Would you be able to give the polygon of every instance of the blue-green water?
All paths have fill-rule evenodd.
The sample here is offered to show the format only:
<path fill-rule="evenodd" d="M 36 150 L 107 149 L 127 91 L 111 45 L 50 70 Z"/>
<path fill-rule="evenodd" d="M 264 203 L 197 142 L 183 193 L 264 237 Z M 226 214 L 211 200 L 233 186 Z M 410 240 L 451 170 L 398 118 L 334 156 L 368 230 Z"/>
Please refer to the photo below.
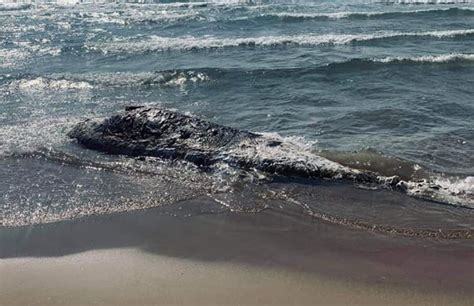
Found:
<path fill-rule="evenodd" d="M 442 193 L 433 197 L 435 201 L 458 206 L 451 208 L 439 208 L 437 203 L 423 202 L 419 217 L 435 211 L 441 223 L 455 215 L 472 217 L 471 213 L 458 207 L 474 207 L 474 4 L 469 1 L 316 1 L 238 1 L 121 3 L 67 4 L 1 4 L 0 12 L 0 223 L 7 225 L 38 223 L 84 215 L 171 204 L 186 198 L 235 194 L 244 187 L 241 197 L 249 199 L 247 193 L 262 194 L 252 189 L 262 187 L 251 174 L 236 174 L 227 168 L 218 174 L 203 173 L 189 165 L 107 156 L 80 148 L 65 135 L 75 123 L 85 118 L 107 116 L 131 104 L 159 105 L 194 114 L 219 123 L 257 132 L 277 133 L 304 149 L 353 167 L 370 169 L 385 175 L 401 174 L 407 180 L 430 179 L 441 187 Z M 384 207 L 375 208 L 369 203 L 355 218 L 363 218 L 369 210 L 383 215 Z M 350 203 L 333 207 L 332 215 L 346 214 Z M 403 212 L 417 210 L 408 204 L 412 199 L 399 200 Z M 319 205 L 313 197 L 308 205 Z M 266 190 L 267 195 L 279 192 Z M 247 202 L 264 201 L 259 198 Z"/>

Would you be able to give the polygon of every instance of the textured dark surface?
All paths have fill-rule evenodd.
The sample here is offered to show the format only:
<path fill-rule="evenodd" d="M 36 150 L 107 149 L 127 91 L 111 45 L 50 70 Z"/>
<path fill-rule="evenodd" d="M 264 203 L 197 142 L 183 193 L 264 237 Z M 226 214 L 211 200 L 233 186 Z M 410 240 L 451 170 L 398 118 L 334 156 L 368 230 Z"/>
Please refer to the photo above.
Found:
<path fill-rule="evenodd" d="M 87 120 L 79 124 L 69 133 L 70 137 L 77 139 L 80 144 L 88 148 L 114 154 L 123 154 L 133 156 L 151 156 L 176 159 L 184 159 L 199 165 L 207 165 L 216 161 L 217 156 L 220 151 L 244 139 L 250 139 L 259 137 L 258 135 L 209 122 L 199 118 L 160 108 L 138 107 L 127 107 L 125 112 L 113 116 L 100 122 Z"/>
<path fill-rule="evenodd" d="M 130 156 L 151 156 L 172 159 L 183 159 L 200 166 L 208 166 L 220 161 L 245 169 L 257 169 L 268 173 L 288 176 L 309 177 L 340 178 L 361 183 L 374 184 L 383 184 L 387 186 L 395 187 L 399 181 L 398 177 L 380 179 L 375 173 L 350 169 L 313 154 L 291 156 L 295 151 L 288 150 L 288 146 L 277 140 L 263 137 L 260 135 L 213 123 L 196 117 L 165 109 L 151 107 L 129 106 L 124 112 L 100 121 L 87 120 L 78 124 L 69 132 L 69 136 L 76 139 L 84 147 L 112 154 L 122 154 Z M 281 146 L 281 151 L 272 151 L 274 155 L 259 152 L 266 147 L 271 150 Z M 237 153 L 231 150 L 238 147 Z M 245 152 L 247 148 L 251 153 Z"/>

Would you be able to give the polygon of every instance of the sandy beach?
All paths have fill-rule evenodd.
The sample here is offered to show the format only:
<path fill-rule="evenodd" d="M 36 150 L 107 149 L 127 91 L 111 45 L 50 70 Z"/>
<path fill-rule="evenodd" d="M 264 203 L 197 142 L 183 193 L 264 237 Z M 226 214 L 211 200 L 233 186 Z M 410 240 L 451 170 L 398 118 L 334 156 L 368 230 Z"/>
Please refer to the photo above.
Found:
<path fill-rule="evenodd" d="M 169 215 L 164 208 L 151 209 L 20 228 L 4 228 L 0 230 L 0 275 L 0 299 L 4 305 L 57 305 L 62 304 L 85 305 L 178 304 L 183 305 L 206 304 L 260 305 L 264 304 L 375 305 L 472 305 L 474 298 L 473 262 L 474 250 L 472 241 L 449 241 L 421 240 L 391 236 L 350 229 L 310 219 L 293 218 L 272 210 L 256 214 L 228 213 L 187 217 Z M 192 210 L 195 200 L 182 204 Z M 199 200 L 203 204 L 205 198 Z"/>
<path fill-rule="evenodd" d="M 260 305 L 264 304 L 285 305 L 381 305 L 469 305 L 472 301 L 468 297 L 452 296 L 448 294 L 419 292 L 415 289 L 394 288 L 381 284 L 371 286 L 354 282 L 336 280 L 306 273 L 273 268 L 264 268 L 240 264 L 214 263 L 152 255 L 132 249 L 115 249 L 109 250 L 91 251 L 79 254 L 56 258 L 36 259 L 31 258 L 7 260 L 1 263 L 2 278 L 1 295 L 3 305 L 75 305 L 86 304 L 109 305 L 167 304 L 190 305 L 202 304 L 207 305 Z"/>

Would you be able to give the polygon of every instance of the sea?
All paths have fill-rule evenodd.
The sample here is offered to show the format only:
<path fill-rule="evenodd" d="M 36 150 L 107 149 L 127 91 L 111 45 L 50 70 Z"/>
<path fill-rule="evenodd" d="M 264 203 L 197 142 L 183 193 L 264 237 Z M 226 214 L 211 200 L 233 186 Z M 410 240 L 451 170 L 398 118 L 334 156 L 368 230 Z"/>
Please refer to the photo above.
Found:
<path fill-rule="evenodd" d="M 148 0 L 126 1 L 25 1 L 0 1 L 0 227 L 25 226 L 144 209 L 164 207 L 163 213 L 184 217 L 205 214 L 233 213 L 254 214 L 267 209 L 302 218 L 308 217 L 359 229 L 397 235 L 414 235 L 443 238 L 474 238 L 474 1 L 468 0 L 292 0 L 176 2 Z M 289 159 L 302 153 L 322 157 L 361 171 L 371 171 L 386 177 L 397 175 L 411 187 L 406 192 L 334 179 L 284 177 L 256 170 L 240 169 L 222 163 L 209 172 L 182 160 L 110 155 L 83 148 L 66 135 L 75 125 L 85 119 L 109 117 L 131 106 L 141 105 L 171 109 L 217 123 L 281 139 L 293 149 L 287 153 Z M 196 207 L 184 209 L 180 203 L 193 199 Z M 200 204 L 204 198 L 213 200 L 216 205 Z"/>

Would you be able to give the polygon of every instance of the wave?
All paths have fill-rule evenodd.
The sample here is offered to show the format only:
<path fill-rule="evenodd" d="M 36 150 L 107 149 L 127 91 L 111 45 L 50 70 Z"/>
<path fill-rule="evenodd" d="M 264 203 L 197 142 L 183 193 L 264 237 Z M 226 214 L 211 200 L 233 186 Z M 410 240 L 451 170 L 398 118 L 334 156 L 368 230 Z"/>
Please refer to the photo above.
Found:
<path fill-rule="evenodd" d="M 161 108 L 138 107 L 128 107 L 126 111 L 109 119 L 85 121 L 77 125 L 67 134 L 84 147 L 112 154 L 121 154 L 131 156 L 148 156 L 189 162 L 206 171 L 231 167 L 249 173 L 258 172 L 257 176 L 272 178 L 278 176 L 291 178 L 340 180 L 351 182 L 364 188 L 375 189 L 387 189 L 400 191 L 412 196 L 437 202 L 470 208 L 474 208 L 474 181 L 471 177 L 460 183 L 459 179 L 451 177 L 441 181 L 441 176 L 422 171 L 420 166 L 413 165 L 407 174 L 398 175 L 411 167 L 409 163 L 394 159 L 369 157 L 369 161 L 375 164 L 368 167 L 352 167 L 328 159 L 310 149 L 308 144 L 282 137 L 277 134 L 260 134 L 239 130 L 209 122 L 194 116 L 181 114 L 174 111 Z"/>
<path fill-rule="evenodd" d="M 182 8 L 186 9 L 205 8 L 211 6 L 234 6 L 251 5 L 251 2 L 238 0 L 234 1 L 233 0 L 227 1 L 207 1 L 199 2 L 197 1 L 165 2 L 154 0 L 141 1 L 131 0 L 109 1 L 111 0 L 23 0 L 24 3 L 11 3 L 3 4 L 3 6 L 12 9 L 18 9 L 34 7 L 42 8 L 47 7 L 67 8 L 72 7 L 95 5 L 103 7 L 105 5 L 113 7 L 144 7 L 164 9 Z"/>
<path fill-rule="evenodd" d="M 84 45 L 87 50 L 102 52 L 106 54 L 112 52 L 123 52 L 127 53 L 150 52 L 172 50 L 191 50 L 242 47 L 273 47 L 290 45 L 305 46 L 336 45 L 341 45 L 360 42 L 371 42 L 396 38 L 412 37 L 421 38 L 425 37 L 439 39 L 466 37 L 474 36 L 474 29 L 468 29 L 464 30 L 454 30 L 419 32 L 383 32 L 368 34 L 311 34 L 291 35 L 252 37 L 238 38 L 222 38 L 211 36 L 193 37 L 195 36 L 177 37 L 150 36 L 147 40 L 135 41 L 127 40 L 89 45 Z"/>
<path fill-rule="evenodd" d="M 101 214 L 175 204 L 184 198 L 192 198 L 206 194 L 228 210 L 242 212 L 255 212 L 275 205 L 287 213 L 292 214 L 295 209 L 282 208 L 280 200 L 301 206 L 303 213 L 329 222 L 358 229 L 405 236 L 413 236 L 446 239 L 472 239 L 472 231 L 464 223 L 456 221 L 436 227 L 425 228 L 423 215 L 414 207 L 400 203 L 400 210 L 409 207 L 416 209 L 404 211 L 403 216 L 407 218 L 408 225 L 385 215 L 381 218 L 374 209 L 383 211 L 383 205 L 394 205 L 392 201 L 384 204 L 384 195 L 390 199 L 401 200 L 393 193 L 377 193 L 376 197 L 382 206 L 373 205 L 358 207 L 355 215 L 342 210 L 348 206 L 367 199 L 359 196 L 372 191 L 360 189 L 380 189 L 379 186 L 359 184 L 359 189 L 343 189 L 353 193 L 347 199 L 331 198 L 325 199 L 325 188 L 317 190 L 315 199 L 314 188 L 318 188 L 327 183 L 319 181 L 301 181 L 289 179 L 272 178 L 272 174 L 264 174 L 255 170 L 245 172 L 224 167 L 219 163 L 215 172 L 203 171 L 186 163 L 155 158 L 125 159 L 121 157 L 105 156 L 98 158 L 95 154 L 71 153 L 49 149 L 34 149 L 21 153 L 15 153 L 7 156 L 7 162 L 15 161 L 23 164 L 25 158 L 27 165 L 25 169 L 29 172 L 30 160 L 48 161 L 48 169 L 58 175 L 68 176 L 72 168 L 77 170 L 80 177 L 93 177 L 95 187 L 97 175 L 112 173 L 124 176 L 128 185 L 135 184 L 143 197 L 132 197 L 126 192 L 123 197 L 109 199 L 101 187 L 92 196 L 100 195 L 92 208 L 88 203 L 84 208 L 81 203 L 90 198 L 90 194 L 78 195 L 76 188 L 70 188 L 69 180 L 59 180 L 60 188 L 65 191 L 67 201 L 62 210 L 48 209 L 47 205 L 39 208 L 49 211 L 42 213 L 40 218 L 30 218 L 38 208 L 35 203 L 31 213 L 23 206 L 15 214 L 0 216 L 0 225 L 13 226 L 52 222 L 93 214 Z M 282 137 L 274 133 L 261 134 L 264 141 L 253 147 L 245 145 L 236 147 L 234 153 L 262 160 L 294 160 L 301 167 L 319 167 L 323 170 L 340 171 L 341 176 L 347 169 L 335 163 L 326 160 L 314 152 L 312 143 L 296 137 Z M 474 177 L 459 179 L 451 177 L 434 176 L 424 180 L 402 182 L 410 185 L 407 190 L 407 194 L 416 197 L 474 209 Z M 437 210 L 455 217 L 459 211 L 468 214 L 461 213 L 461 220 L 469 218 L 470 210 L 452 210 L 448 206 L 432 207 L 423 205 L 428 211 Z M 167 192 L 175 196 L 177 185 L 182 186 L 179 199 L 166 197 Z M 350 160 L 355 161 L 368 154 L 356 153 Z M 115 183 L 112 188 L 113 194 L 122 192 L 117 190 Z M 341 189 L 332 189 L 329 195 L 338 193 Z M 64 200 L 53 197 L 53 209 L 56 201 Z M 380 182 L 391 178 L 379 176 Z M 280 145 L 263 145 L 280 141 Z M 168 189 L 156 188 L 157 183 Z M 338 186 L 327 180 L 328 186 Z M 459 225 L 459 229 L 455 229 L 449 224 Z M 421 216 L 421 220 L 412 216 Z M 333 179 L 338 179 L 337 172 Z M 195 192 L 188 192 L 190 187 Z M 379 155 L 377 159 L 385 158 Z M 353 168 L 348 171 L 358 171 Z M 32 185 L 29 180 L 27 186 Z M 154 201 L 158 197 L 161 201 Z M 340 208 L 332 209 L 336 205 Z M 65 129 L 61 129 L 61 135 Z M 378 155 L 372 152 L 372 156 Z"/>
<path fill-rule="evenodd" d="M 343 12 L 321 13 L 306 13 L 290 12 L 272 13 L 260 15 L 259 17 L 275 17 L 286 20 L 303 20 L 310 19 L 325 20 L 352 19 L 356 20 L 361 19 L 379 19 L 390 18 L 405 17 L 431 16 L 442 15 L 443 17 L 456 16 L 474 16 L 474 8 L 438 8 L 436 9 L 402 11 L 371 12 Z"/>
<path fill-rule="evenodd" d="M 43 77 L 39 77 L 32 79 L 22 79 L 13 81 L 9 84 L 10 90 L 17 90 L 25 92 L 46 91 L 74 90 L 86 90 L 94 88 L 90 83 L 83 81 L 73 81 L 65 79 L 50 79 Z"/>
<path fill-rule="evenodd" d="M 136 74 L 119 72 L 115 73 L 83 74 L 77 75 L 69 74 L 61 75 L 41 76 L 37 77 L 24 75 L 14 76 L 5 79 L 0 77 L 0 81 L 7 81 L 10 91 L 30 92 L 49 91 L 65 91 L 69 90 L 82 91 L 86 91 L 98 87 L 138 87 L 142 86 L 147 87 L 157 86 L 168 87 L 182 87 L 196 83 L 209 81 L 210 77 L 205 71 L 183 70 L 166 71 L 143 73 Z M 205 70 L 210 71 L 210 69 Z"/>
<path fill-rule="evenodd" d="M 420 198 L 474 209 L 474 176 L 461 177 L 438 174 L 415 163 L 390 156 L 371 150 L 364 150 L 359 152 L 347 152 L 329 151 L 317 152 L 322 156 L 343 165 L 357 170 L 374 172 L 383 177 L 390 177 L 395 176 L 400 177 L 408 195 Z"/>
<path fill-rule="evenodd" d="M 474 0 L 376 0 L 372 2 L 379 3 L 391 4 L 412 5 L 433 5 L 440 4 L 438 5 L 461 4 L 472 4 Z"/>
<path fill-rule="evenodd" d="M 213 2 L 177 2 L 163 3 L 159 2 L 161 3 L 153 3 L 147 4 L 147 5 L 159 7 L 170 8 L 200 8 L 207 7 L 214 4 Z M 135 4 L 142 5 L 139 3 L 133 2 L 130 4 L 137 5 Z"/>
<path fill-rule="evenodd" d="M 107 23 L 112 23 L 124 25 L 135 23 L 153 24 L 158 23 L 193 21 L 218 21 L 233 22 L 246 20 L 275 18 L 279 20 L 288 21 L 321 20 L 330 20 L 349 19 L 356 20 L 375 19 L 396 18 L 400 17 L 439 16 L 447 17 L 454 16 L 458 17 L 465 16 L 474 16 L 474 8 L 443 8 L 419 10 L 376 12 L 330 12 L 326 13 L 288 12 L 281 12 L 277 13 L 271 12 L 267 13 L 259 11 L 257 15 L 241 16 L 233 17 L 224 15 L 220 17 L 214 16 L 208 16 L 205 11 L 193 10 L 195 6 L 172 5 L 171 8 L 182 7 L 191 8 L 192 10 L 164 10 L 158 11 L 152 10 L 146 11 L 144 10 L 128 9 L 120 13 L 114 11 L 110 12 L 91 12 L 93 13 L 80 12 L 74 13 L 74 15 L 88 22 Z M 245 11 L 254 11 L 256 7 L 246 7 Z M 243 7 L 238 8 L 243 10 Z"/>
<path fill-rule="evenodd" d="M 318 69 L 326 70 L 341 69 L 360 69 L 366 67 L 382 65 L 384 66 L 389 65 L 444 65 L 456 64 L 460 65 L 463 64 L 474 63 L 474 54 L 452 53 L 447 54 L 430 55 L 414 56 L 392 56 L 380 58 L 358 58 L 350 59 L 346 61 L 330 63 L 324 66 L 318 67 Z"/>
<path fill-rule="evenodd" d="M 457 63 L 474 62 L 474 54 L 450 53 L 452 54 L 430 55 L 415 57 L 388 57 L 377 59 L 371 59 L 371 61 L 381 63 Z"/>
<path fill-rule="evenodd" d="M 259 145 L 255 148 L 248 146 L 243 146 L 243 150 L 233 153 L 250 159 L 273 160 L 295 160 L 305 167 L 316 167 L 320 171 L 330 173 L 332 178 L 336 179 L 345 177 L 349 172 L 356 176 L 366 174 L 375 174 L 377 178 L 364 181 L 355 181 L 356 185 L 362 188 L 377 189 L 384 188 L 400 190 L 413 197 L 466 208 L 474 209 L 474 177 L 470 176 L 466 177 L 447 176 L 435 173 L 421 167 L 420 165 L 392 157 L 388 157 L 381 154 L 370 151 L 352 153 L 336 152 L 315 152 L 310 144 L 298 139 L 282 137 L 277 134 L 263 134 L 266 143 L 278 142 L 280 146 L 270 147 L 263 145 Z"/>
<path fill-rule="evenodd" d="M 474 209 L 474 176 L 469 176 L 464 178 L 448 177 L 440 175 L 435 175 L 429 179 L 417 181 L 409 181 L 405 183 L 407 187 L 407 194 L 411 196 L 464 207 Z"/>
<path fill-rule="evenodd" d="M 5 4 L 0 4 L 0 12 L 3 11 L 11 11 L 20 10 L 24 10 L 28 9 L 32 7 L 32 4 L 24 3 L 3 3 Z"/>
<path fill-rule="evenodd" d="M 221 206 L 219 210 L 257 213 L 265 209 L 276 209 L 285 214 L 295 216 L 293 205 L 301 208 L 297 214 L 307 215 L 341 226 L 393 235 L 414 236 L 421 238 L 456 239 L 472 239 L 472 230 L 469 226 L 470 210 L 453 210 L 444 206 L 424 207 L 431 212 L 436 211 L 453 218 L 446 222 L 440 219 L 430 224 L 430 217 L 425 217 L 415 203 L 408 204 L 400 203 L 400 209 L 412 208 L 403 212 L 403 218 L 393 218 L 393 212 L 383 210 L 386 205 L 394 205 L 389 200 L 401 199 L 395 194 L 386 192 L 377 195 L 381 204 L 375 207 L 371 205 L 360 205 L 372 191 L 368 190 L 354 189 L 346 185 L 342 189 L 351 194 L 348 198 L 332 197 L 341 191 L 340 185 L 329 182 L 321 183 L 301 182 L 277 178 L 273 181 L 261 179 L 246 181 L 246 176 L 240 172 L 220 177 L 218 173 L 203 172 L 186 164 L 156 159 L 134 159 L 114 158 L 98 159 L 93 155 L 77 155 L 49 149 L 38 149 L 30 152 L 13 154 L 0 162 L 8 164 L 17 163 L 27 171 L 47 163 L 48 171 L 55 171 L 61 167 L 61 171 L 55 172 L 55 176 L 66 177 L 74 173 L 81 176 L 81 183 L 86 178 L 92 178 L 99 187 L 89 194 L 76 193 L 83 189 L 69 188 L 70 180 L 57 180 L 55 187 L 65 190 L 64 198 L 53 198 L 50 206 L 33 206 L 23 199 L 27 203 L 19 209 L 15 206 L 6 205 L 8 213 L 0 217 L 0 226 L 17 226 L 40 223 L 47 223 L 76 218 L 88 215 L 107 214 L 120 211 L 127 211 L 167 205 L 173 212 L 173 205 L 186 198 L 194 198 L 205 195 Z M 130 194 L 101 186 L 110 177 L 122 176 L 128 186 L 136 184 L 141 197 L 129 198 Z M 92 208 L 82 197 L 89 199 L 92 195 L 96 204 Z M 24 188 L 35 189 L 36 184 L 29 181 Z M 166 197 L 167 192 L 174 195 L 179 191 L 181 196 L 177 198 Z M 48 211 L 38 216 L 34 213 L 39 209 Z M 357 210 L 346 209 L 348 205 L 357 205 Z M 314 201 L 314 188 L 318 190 L 316 194 L 318 201 Z M 284 138 L 294 144 L 298 140 Z M 377 211 L 386 211 L 381 218 Z M 154 201 L 157 196 L 166 201 Z M 124 184 L 123 179 L 114 184 Z M 9 200 L 15 199 L 15 195 L 11 194 Z M 44 182 L 37 181 L 42 187 Z M 165 189 L 156 188 L 157 184 Z M 117 191 L 119 199 L 114 196 Z M 181 208 L 174 206 L 179 212 Z M 389 204 L 383 204 L 387 199 Z"/>
<path fill-rule="evenodd" d="M 397 176 L 406 181 L 428 179 L 430 175 L 428 170 L 418 164 L 395 157 L 386 155 L 372 149 L 366 149 L 364 150 L 355 152 L 327 151 L 321 151 L 316 153 L 328 159 L 336 162 L 344 166 L 364 171 L 370 171 L 388 177 L 393 176 Z"/>
<path fill-rule="evenodd" d="M 93 12 L 89 13 L 85 12 L 78 12 L 74 14 L 75 17 L 89 23 L 108 24 L 128 25 L 136 23 L 149 24 L 156 24 L 176 22 L 205 20 L 205 17 L 198 12 L 194 11 L 184 12 L 168 11 L 164 10 L 159 12 L 150 10 L 151 11 L 142 11 L 128 10 L 122 13 L 112 12 Z"/>
<path fill-rule="evenodd" d="M 311 67 L 302 67 L 271 69 L 257 69 L 253 70 L 237 69 L 206 68 L 192 69 L 168 70 L 151 72 L 131 73 L 125 72 L 77 74 L 56 74 L 45 76 L 17 75 L 1 76 L 0 81 L 7 82 L 10 90 L 27 92 L 44 91 L 87 90 L 100 87 L 151 87 L 155 86 L 168 87 L 183 87 L 188 85 L 206 82 L 223 78 L 239 78 L 250 71 L 254 73 L 260 73 L 268 78 L 273 75 L 290 74 L 311 74 L 323 71 L 341 69 L 360 69 L 366 67 L 381 65 L 398 65 L 463 64 L 474 63 L 474 54 L 454 53 L 444 54 L 412 56 L 391 56 L 379 58 L 355 58 L 339 62 L 333 62 L 319 66 Z"/>
<path fill-rule="evenodd" d="M 8 83 L 10 91 L 33 92 L 41 91 L 90 90 L 94 88 L 118 87 L 184 87 L 188 85 L 197 84 L 225 78 L 240 78 L 249 72 L 260 74 L 266 78 L 270 78 L 274 75 L 289 74 L 312 74 L 327 70 L 335 71 L 339 69 L 362 69 L 380 65 L 424 65 L 463 64 L 474 63 L 474 54 L 450 53 L 446 54 L 413 56 L 393 56 L 378 58 L 356 58 L 338 62 L 333 62 L 319 66 L 311 67 L 302 67 L 271 69 L 260 69 L 250 70 L 230 68 L 231 69 L 213 68 L 185 69 L 135 73 L 122 72 L 108 73 L 70 74 L 56 74 L 45 76 L 34 76 L 21 74 L 16 76 L 12 75 L 8 77 L 0 76 L 0 81 Z"/>
<path fill-rule="evenodd" d="M 184 70 L 170 70 L 168 71 L 159 71 L 155 72 L 132 74 L 134 73 L 107 73 L 83 75 L 79 76 L 78 79 L 87 81 L 87 82 L 101 86 L 122 87 L 151 86 L 171 86 L 182 87 L 190 84 L 209 81 L 210 78 L 206 71 Z"/>

